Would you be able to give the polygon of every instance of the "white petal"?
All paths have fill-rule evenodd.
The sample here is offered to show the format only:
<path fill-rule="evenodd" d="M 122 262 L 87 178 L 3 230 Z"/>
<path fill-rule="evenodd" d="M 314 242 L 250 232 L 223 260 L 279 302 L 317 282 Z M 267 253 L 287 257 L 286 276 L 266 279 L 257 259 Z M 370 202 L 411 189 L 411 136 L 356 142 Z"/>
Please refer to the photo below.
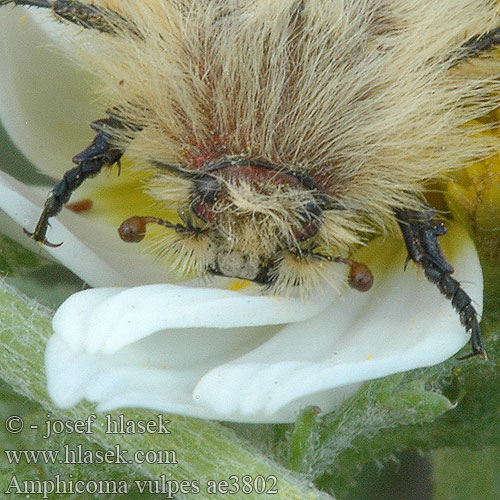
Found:
<path fill-rule="evenodd" d="M 306 322 L 289 324 L 269 341 L 257 349 L 211 371 L 203 377 L 194 392 L 201 402 L 205 402 L 220 414 L 231 413 L 251 414 L 258 411 L 268 414 L 276 414 L 295 407 L 294 402 L 313 393 L 320 393 L 332 388 L 351 384 L 411 369 L 436 364 L 450 357 L 468 342 L 469 338 L 450 302 L 414 268 L 402 273 L 406 252 L 403 248 L 398 251 L 380 250 L 378 263 L 370 266 L 376 277 L 374 286 L 370 293 L 360 294 L 350 288 L 342 299 L 316 317 Z M 471 296 L 478 311 L 482 312 L 482 277 L 480 265 L 472 242 L 467 238 L 467 244 L 461 243 L 460 253 L 453 261 L 457 277 Z M 279 357 L 279 369 L 268 361 Z M 237 376 L 242 370 L 246 373 L 244 378 Z M 313 398 L 313 404 L 322 405 Z M 455 228 L 455 236 L 461 231 Z M 238 398 L 229 395 L 240 394 Z"/>
<path fill-rule="evenodd" d="M 147 283 L 175 281 L 176 277 L 168 270 L 167 266 L 152 262 L 154 257 L 142 254 L 134 245 L 123 244 L 118 235 L 116 228 L 88 220 L 64 208 L 62 213 L 56 218 L 51 219 L 51 226 L 48 236 L 49 241 L 55 243 L 64 242 L 61 246 L 54 248 L 45 246 L 44 250 L 92 286 L 130 286 Z M 35 251 L 40 248 L 38 244 L 30 241 L 21 228 L 33 230 L 42 210 L 45 200 L 39 193 L 0 171 L 0 208 L 19 225 L 17 241 Z"/>
<path fill-rule="evenodd" d="M 104 288 L 84 291 L 73 295 L 59 309 L 54 318 L 53 324 L 55 332 L 61 332 L 74 348 L 83 348 L 90 353 L 111 354 L 141 339 L 163 330 L 182 328 L 225 328 L 252 327 L 281 324 L 306 320 L 316 316 L 333 302 L 335 295 L 330 289 L 321 290 L 305 301 L 298 299 L 286 299 L 274 296 L 251 296 L 229 290 L 209 288 L 189 288 L 181 286 L 165 284 L 138 287 L 126 289 L 120 288 Z M 85 332 L 94 332 L 86 337 Z"/>
<path fill-rule="evenodd" d="M 158 285 L 127 290 L 111 289 L 90 290 L 76 294 L 61 306 L 54 319 L 55 333 L 49 342 L 46 354 L 46 369 L 49 393 L 56 403 L 62 406 L 72 405 L 83 397 L 99 402 L 102 408 L 118 405 L 160 407 L 195 416 L 209 416 L 217 419 L 217 414 L 197 404 L 192 395 L 193 388 L 205 372 L 219 363 L 231 360 L 235 355 L 254 349 L 271 338 L 279 330 L 278 324 L 294 320 L 303 320 L 313 317 L 332 302 L 333 297 L 318 293 L 313 300 L 306 301 L 260 296 L 249 296 L 226 290 L 181 287 L 170 285 Z"/>
<path fill-rule="evenodd" d="M 54 321 L 55 334 L 49 342 L 46 360 L 49 393 L 57 404 L 68 407 L 85 398 L 98 403 L 101 410 L 129 406 L 143 407 L 201 417 L 253 422 L 291 422 L 304 404 L 315 404 L 328 411 L 353 392 L 362 381 L 439 362 L 452 355 L 469 340 L 450 302 L 411 264 L 406 272 L 402 272 L 405 255 L 402 242 L 390 242 L 370 244 L 372 259 L 369 263 L 375 276 L 374 289 L 364 295 L 350 289 L 332 305 L 322 294 L 307 301 L 269 297 L 250 297 L 228 291 L 174 287 L 142 287 L 138 290 L 124 291 L 109 289 L 88 291 L 74 296 L 60 309 Z M 476 308 L 481 312 L 482 278 L 477 256 L 471 242 L 460 228 L 454 227 L 449 236 L 452 244 L 461 248 L 451 258 L 457 277 L 474 300 Z"/>
<path fill-rule="evenodd" d="M 91 142 L 93 133 L 88 124 L 101 115 L 102 111 L 97 111 L 90 91 L 93 79 L 90 75 L 73 65 L 64 54 L 53 47 L 57 44 L 61 50 L 65 45 L 67 26 L 48 20 L 47 15 L 42 15 L 46 23 L 35 22 L 26 9 L 2 7 L 0 13 L 0 120 L 14 142 L 30 161 L 43 171 L 58 178 L 71 166 L 71 158 Z M 54 31 L 59 35 L 55 38 Z"/>

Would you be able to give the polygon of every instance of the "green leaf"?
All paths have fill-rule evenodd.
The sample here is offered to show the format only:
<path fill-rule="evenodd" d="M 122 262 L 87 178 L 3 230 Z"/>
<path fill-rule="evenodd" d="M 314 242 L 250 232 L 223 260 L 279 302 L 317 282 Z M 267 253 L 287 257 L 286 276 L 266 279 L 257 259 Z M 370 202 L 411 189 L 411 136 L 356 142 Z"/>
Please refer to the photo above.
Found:
<path fill-rule="evenodd" d="M 332 464 L 347 466 L 358 465 L 379 456 L 383 457 L 399 447 L 392 441 L 389 449 L 385 449 L 372 439 L 382 431 L 412 424 L 421 424 L 425 422 L 431 422 L 451 409 L 453 405 L 446 397 L 434 391 L 425 389 L 424 377 L 415 377 L 416 371 L 396 375 L 364 384 L 360 391 L 335 411 L 324 418 L 320 438 L 320 446 L 317 451 L 314 470 L 316 477 L 332 469 Z M 420 374 L 425 373 L 420 369 Z"/>
<path fill-rule="evenodd" d="M 33 298 L 50 307 L 57 307 L 71 294 L 82 289 L 83 282 L 66 268 L 44 257 L 40 254 L 35 254 L 8 237 L 0 234 L 0 274 L 6 275 L 7 282 Z"/>
<path fill-rule="evenodd" d="M 18 272 L 22 272 L 23 270 L 36 268 L 42 265 L 44 262 L 42 258 L 29 251 L 13 240 L 4 235 L 0 235 L 0 271 L 6 273 L 12 274 Z"/>
<path fill-rule="evenodd" d="M 481 257 L 481 264 L 485 283 L 484 288 L 484 314 L 482 320 L 482 327 L 489 335 L 500 335 L 500 325 L 500 259 L 493 259 L 486 257 Z M 493 340 L 498 347 L 499 343 L 495 337 Z"/>
<path fill-rule="evenodd" d="M 437 450 L 433 455 L 434 469 L 434 500 L 469 500 L 473 499 L 488 500 L 498 500 L 500 496 L 500 449 L 496 447 L 488 447 L 481 450 L 470 450 L 462 448 L 449 448 Z"/>

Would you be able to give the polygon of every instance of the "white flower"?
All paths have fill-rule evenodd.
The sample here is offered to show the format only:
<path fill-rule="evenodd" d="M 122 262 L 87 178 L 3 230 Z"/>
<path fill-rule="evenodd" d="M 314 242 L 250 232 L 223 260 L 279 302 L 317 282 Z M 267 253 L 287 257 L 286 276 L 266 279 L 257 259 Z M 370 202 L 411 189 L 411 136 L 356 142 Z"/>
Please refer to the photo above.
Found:
<path fill-rule="evenodd" d="M 98 189 L 119 184 L 113 196 L 127 196 L 126 179 L 117 180 L 113 172 L 83 185 L 79 193 L 96 201 L 96 215 L 77 215 L 66 210 L 50 223 L 49 240 L 65 243 L 59 248 L 46 248 L 52 256 L 97 288 L 74 294 L 59 308 L 54 319 L 54 332 L 46 352 L 46 372 L 49 392 L 56 404 L 66 408 L 84 398 L 97 403 L 100 410 L 136 406 L 200 417 L 253 422 L 291 422 L 304 404 L 315 404 L 327 412 L 357 389 L 361 382 L 405 370 L 436 364 L 452 355 L 469 340 L 450 302 L 412 264 L 403 272 L 406 253 L 402 240 L 377 240 L 364 249 L 360 258 L 369 265 L 376 279 L 372 290 L 363 294 L 350 289 L 340 295 L 326 287 L 305 300 L 253 295 L 220 288 L 207 288 L 193 283 L 171 284 L 174 279 L 166 266 L 139 252 L 137 246 L 124 244 L 117 236 L 115 206 L 106 211 L 97 209 L 108 201 Z M 93 139 L 87 123 L 103 114 L 93 109 L 81 87 L 82 73 L 45 46 L 55 41 L 35 22 L 18 19 L 24 10 L 0 10 L 0 118 L 18 147 L 43 171 L 58 178 L 71 165 L 70 158 Z M 463 229 L 455 225 L 444 239 L 446 252 L 456 270 L 456 276 L 473 299 L 479 312 L 482 307 L 482 275 L 475 249 Z M 45 196 L 2 173 L 0 180 L 0 208 L 21 226 L 32 230 L 40 213 Z"/>

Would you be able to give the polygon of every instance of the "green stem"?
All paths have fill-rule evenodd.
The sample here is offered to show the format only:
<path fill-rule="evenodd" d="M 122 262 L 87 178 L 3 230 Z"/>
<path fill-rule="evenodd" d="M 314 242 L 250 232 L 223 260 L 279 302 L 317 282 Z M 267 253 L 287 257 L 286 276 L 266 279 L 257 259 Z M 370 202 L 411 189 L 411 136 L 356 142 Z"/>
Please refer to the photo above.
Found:
<path fill-rule="evenodd" d="M 319 415 L 321 412 L 320 407 L 310 406 L 303 409 L 296 420 L 293 431 L 290 436 L 289 453 L 289 466 L 291 470 L 305 473 L 309 473 L 310 464 L 313 458 L 311 455 L 317 447 L 319 442 L 319 434 L 320 424 Z"/>

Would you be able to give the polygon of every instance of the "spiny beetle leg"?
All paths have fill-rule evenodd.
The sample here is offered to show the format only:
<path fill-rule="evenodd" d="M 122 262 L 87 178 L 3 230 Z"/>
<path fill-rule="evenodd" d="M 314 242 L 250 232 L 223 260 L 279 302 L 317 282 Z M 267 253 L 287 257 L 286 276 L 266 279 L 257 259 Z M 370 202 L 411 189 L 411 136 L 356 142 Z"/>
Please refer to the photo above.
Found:
<path fill-rule="evenodd" d="M 500 27 L 497 27 L 485 33 L 473 36 L 465 43 L 462 46 L 463 52 L 460 56 L 460 60 L 466 60 L 480 55 L 500 44 Z"/>
<path fill-rule="evenodd" d="M 472 353 L 460 359 L 464 359 L 478 355 L 486 359 L 487 355 L 483 343 L 477 313 L 468 294 L 462 288 L 459 282 L 450 275 L 455 271 L 444 255 L 437 238 L 447 232 L 443 224 L 433 219 L 437 212 L 431 209 L 419 211 L 396 209 L 395 213 L 402 232 L 408 253 L 408 258 L 421 265 L 428 280 L 436 285 L 442 294 L 451 301 L 453 306 L 459 315 L 461 323 L 471 336 Z"/>
<path fill-rule="evenodd" d="M 10 4 L 49 9 L 54 13 L 59 20 L 63 20 L 87 29 L 93 29 L 100 32 L 114 34 L 118 33 L 125 29 L 130 32 L 136 33 L 131 22 L 113 10 L 74 0 L 0 0 L 0 6 Z"/>
<path fill-rule="evenodd" d="M 48 246 L 59 246 L 49 243 L 46 239 L 46 235 L 49 225 L 49 219 L 59 214 L 62 208 L 69 200 L 72 194 L 85 180 L 98 174 L 104 166 L 110 166 L 119 162 L 124 152 L 122 148 L 116 147 L 112 144 L 113 136 L 113 130 L 123 129 L 127 127 L 113 111 L 109 109 L 107 118 L 92 122 L 91 126 L 97 133 L 92 143 L 83 151 L 73 158 L 73 162 L 78 165 L 66 172 L 61 180 L 54 186 L 45 203 L 43 211 L 33 232 L 24 231 L 32 238 Z M 132 130 L 138 130 L 140 127 L 127 125 Z"/>

